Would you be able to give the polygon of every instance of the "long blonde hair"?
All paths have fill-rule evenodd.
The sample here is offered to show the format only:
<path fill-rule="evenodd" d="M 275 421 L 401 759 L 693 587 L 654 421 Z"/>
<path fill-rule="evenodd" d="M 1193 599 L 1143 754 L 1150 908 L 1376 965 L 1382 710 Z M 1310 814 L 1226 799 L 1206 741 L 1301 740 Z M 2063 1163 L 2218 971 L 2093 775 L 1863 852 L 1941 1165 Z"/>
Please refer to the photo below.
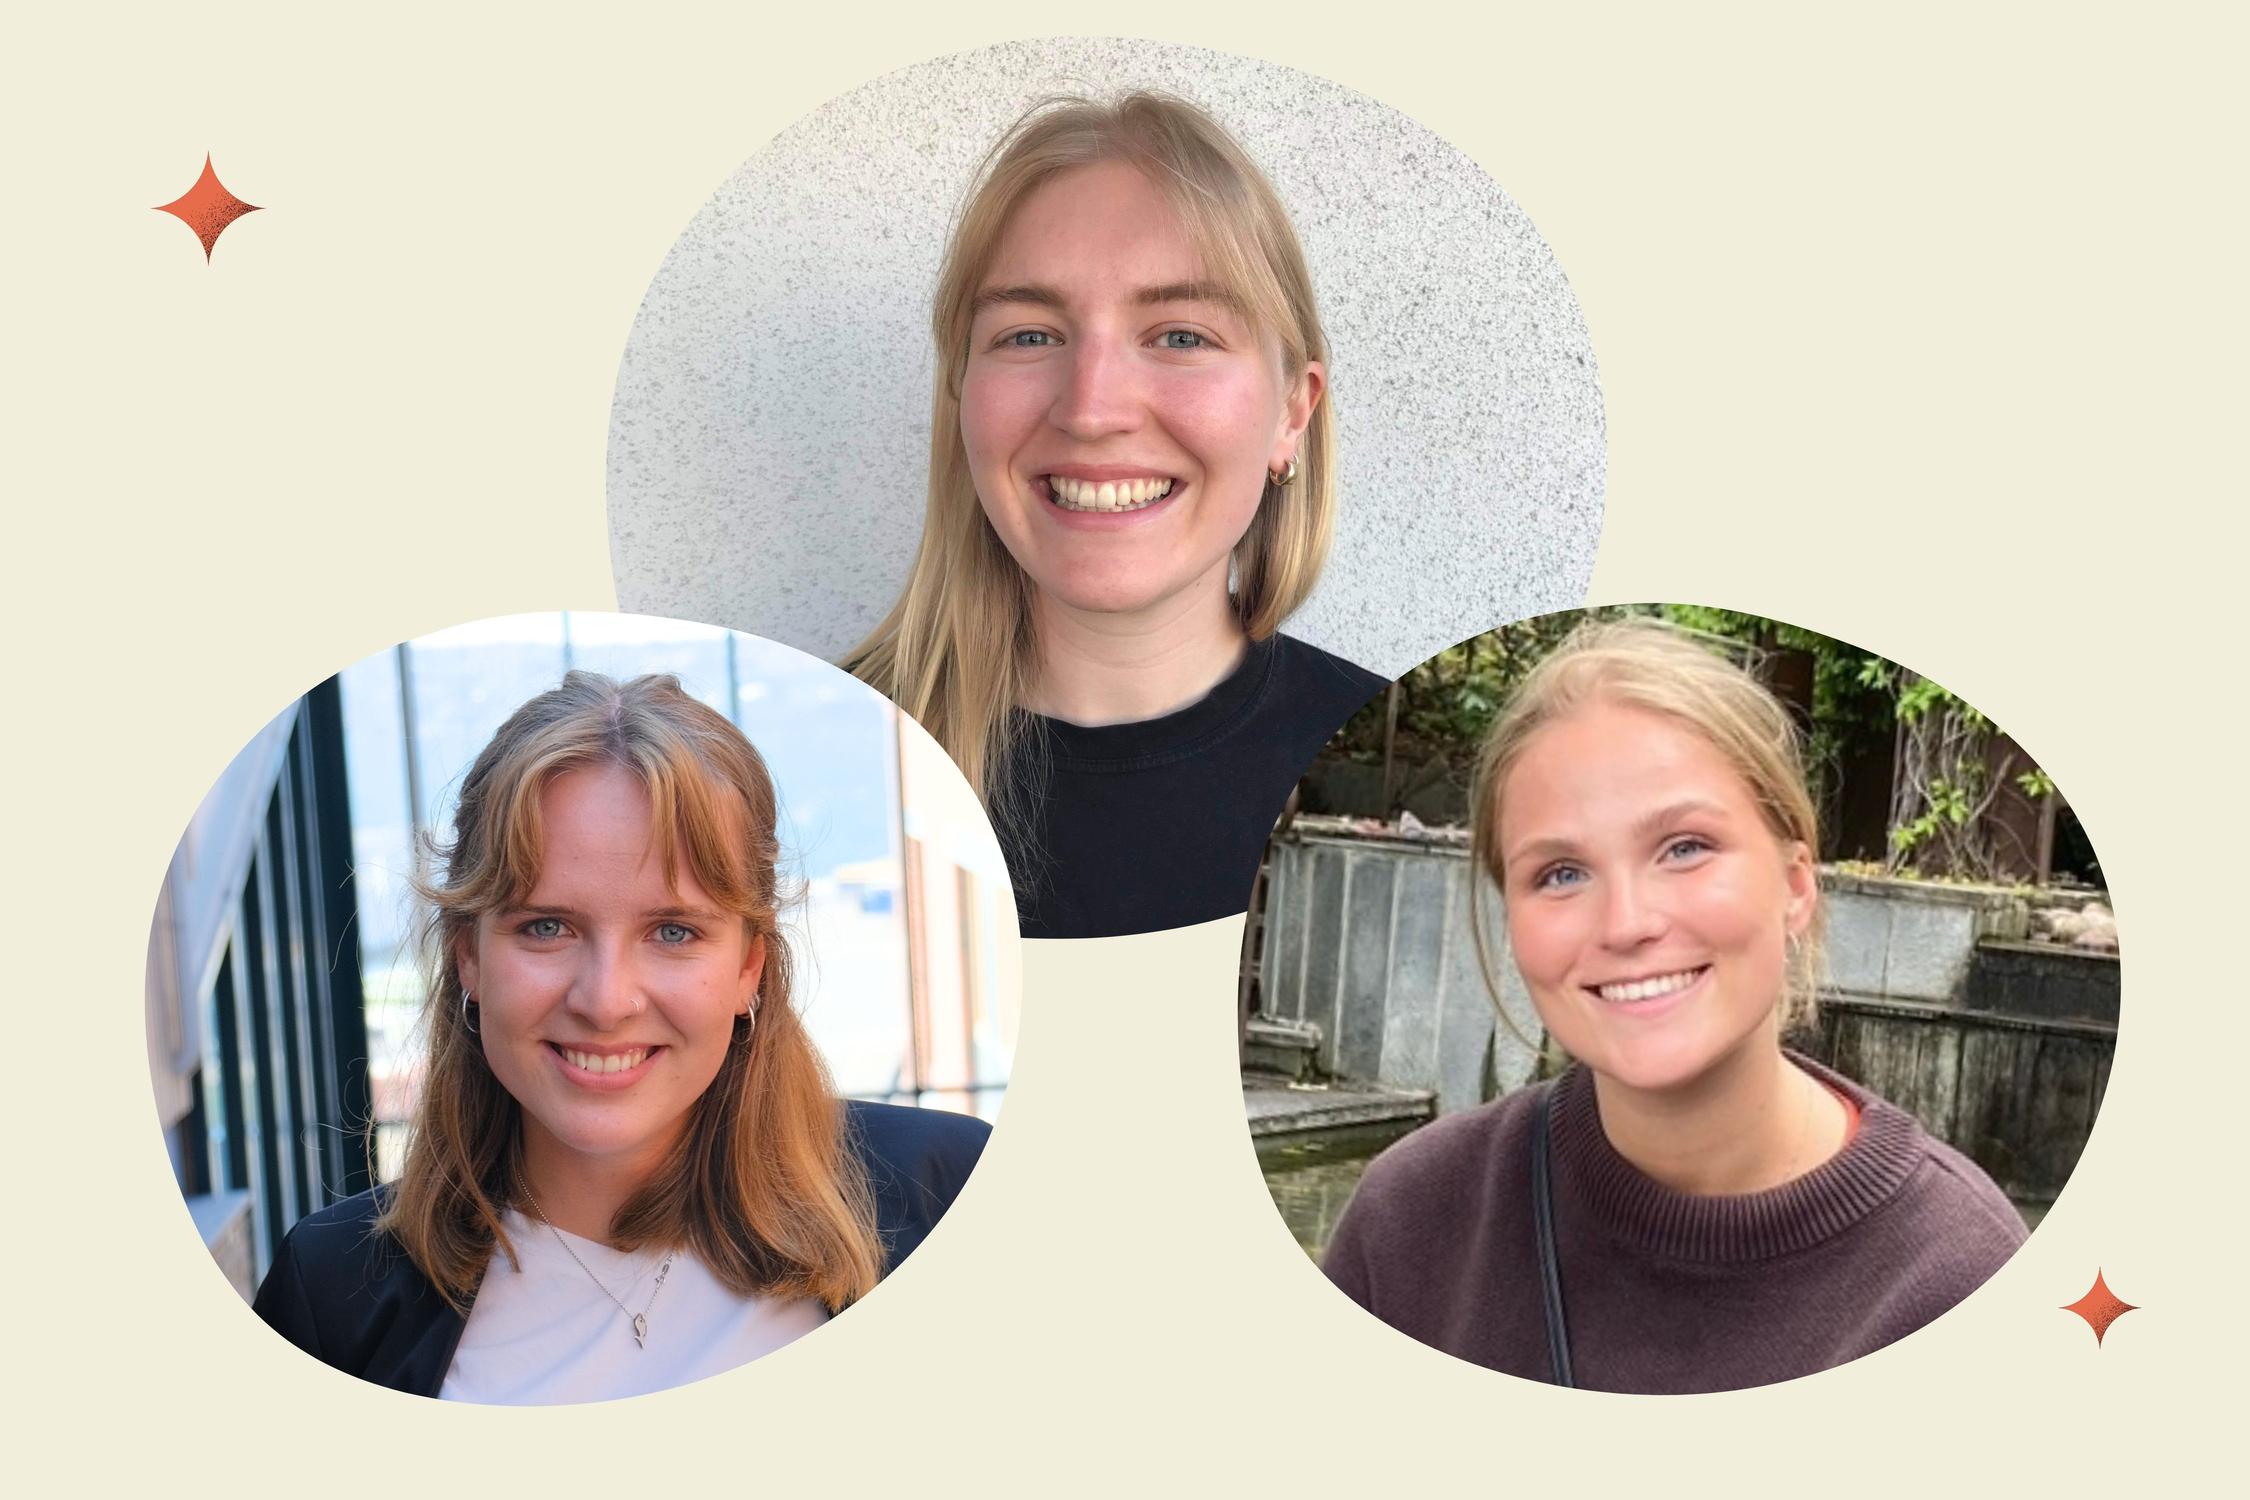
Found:
<path fill-rule="evenodd" d="M 1010 756 L 1037 661 L 1030 583 L 993 530 L 978 500 L 960 428 L 960 394 L 977 294 L 1013 213 L 1033 192 L 1062 171 L 1120 160 L 1137 167 L 1168 200 L 1212 278 L 1242 300 L 1254 327 L 1279 337 L 1287 379 L 1328 356 L 1302 248 L 1277 194 L 1242 148 L 1199 108 L 1161 92 L 1135 91 L 1108 103 L 1073 97 L 1046 99 L 1022 116 L 989 153 L 952 230 L 932 309 L 936 362 L 925 528 L 905 589 L 883 623 L 844 658 L 844 666 L 904 707 L 948 751 L 991 809 L 1010 810 Z M 1329 546 L 1334 511 L 1333 403 L 1317 402 L 1297 454 L 1297 479 L 1285 488 L 1268 482 L 1251 526 L 1233 552 L 1235 614 L 1251 640 L 1267 638 L 1310 594 Z"/>
<path fill-rule="evenodd" d="M 654 849 L 671 881 L 683 862 L 716 904 L 741 916 L 747 934 L 766 943 L 752 1026 L 739 1032 L 668 1159 L 616 1215 L 609 1237 L 625 1249 L 651 1242 L 688 1247 L 737 1293 L 816 1297 L 834 1310 L 871 1290 L 882 1270 L 866 1173 L 842 1139 L 842 1115 L 824 1066 L 791 1004 L 790 950 L 778 927 L 778 808 L 772 782 L 755 748 L 725 717 L 684 693 L 676 677 L 655 674 L 620 683 L 595 673 L 571 671 L 560 686 L 521 705 L 479 755 L 461 785 L 452 844 L 426 841 L 433 868 L 416 885 L 427 906 L 421 934 L 428 985 L 421 1025 L 429 1045 L 402 1176 L 390 1191 L 380 1222 L 451 1305 L 464 1311 L 496 1246 L 513 1258 L 499 1215 L 518 1199 L 522 1109 L 495 1078 L 466 1013 L 458 957 L 482 915 L 528 898 L 542 862 L 541 791 L 560 774 L 590 767 L 618 767 L 637 777 L 651 800 Z"/>
<path fill-rule="evenodd" d="M 1796 841 L 1814 858 L 1819 846 L 1817 811 L 1807 781 L 1800 733 L 1787 708 L 1746 670 L 1671 627 L 1651 619 L 1581 624 L 1527 674 L 1503 708 L 1486 739 L 1474 774 L 1471 805 L 1473 865 L 1503 885 L 1497 836 L 1501 786 L 1535 732 L 1594 700 L 1662 714 L 1694 732 L 1716 749 L 1748 786 L 1770 832 L 1785 845 Z M 1816 900 L 1808 927 L 1790 945 L 1779 1018 L 1784 1033 L 1812 1025 L 1825 941 L 1826 904 Z M 1479 902 L 1471 902 L 1472 935 L 1481 961 L 1489 951 Z M 1488 960 L 1482 966 L 1490 986 L 1493 972 Z"/>

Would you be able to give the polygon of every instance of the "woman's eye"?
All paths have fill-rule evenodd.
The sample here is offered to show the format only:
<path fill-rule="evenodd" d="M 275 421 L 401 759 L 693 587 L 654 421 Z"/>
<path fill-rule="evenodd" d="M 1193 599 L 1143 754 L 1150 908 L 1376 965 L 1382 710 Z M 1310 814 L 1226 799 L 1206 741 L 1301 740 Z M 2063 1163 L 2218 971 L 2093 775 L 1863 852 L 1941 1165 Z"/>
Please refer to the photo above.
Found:
<path fill-rule="evenodd" d="M 1555 865 L 1542 870 L 1533 879 L 1534 890 L 1549 890 L 1567 888 L 1583 882 L 1586 873 L 1578 867 L 1567 865 Z"/>
<path fill-rule="evenodd" d="M 1002 341 L 1005 346 L 1021 348 L 1033 348 L 1046 347 L 1054 343 L 1054 336 L 1046 330 L 1029 329 L 1017 331 L 1006 336 Z"/>
<path fill-rule="evenodd" d="M 560 919 L 550 917 L 534 918 L 525 923 L 521 929 L 523 934 L 537 940 L 550 940 L 561 937 L 563 931 L 563 925 Z"/>
<path fill-rule="evenodd" d="M 693 941 L 697 935 L 694 929 L 679 923 L 664 923 L 655 930 L 656 939 L 662 944 L 677 946 Z"/>
<path fill-rule="evenodd" d="M 1712 847 L 1707 841 L 1699 837 L 1689 836 L 1675 839 L 1668 844 L 1665 851 L 1667 857 L 1677 861 L 1685 860 L 1710 851 Z"/>
<path fill-rule="evenodd" d="M 1176 329 L 1167 331 L 1160 336 L 1160 341 L 1165 348 L 1183 350 L 1202 348 L 1208 346 L 1208 341 L 1204 335 L 1192 330 Z"/>

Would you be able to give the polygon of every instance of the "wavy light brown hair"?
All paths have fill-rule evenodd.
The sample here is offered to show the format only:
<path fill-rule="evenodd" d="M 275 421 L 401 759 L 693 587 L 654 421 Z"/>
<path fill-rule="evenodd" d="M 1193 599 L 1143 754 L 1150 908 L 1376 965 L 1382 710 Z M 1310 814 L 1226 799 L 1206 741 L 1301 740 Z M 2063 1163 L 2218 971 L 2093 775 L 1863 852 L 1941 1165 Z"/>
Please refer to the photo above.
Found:
<path fill-rule="evenodd" d="M 496 1247 L 515 1261 L 499 1215 L 520 1198 L 521 1108 L 496 1079 L 466 1018 L 457 959 L 482 916 L 528 898 L 542 865 L 541 792 L 571 770 L 617 766 L 636 776 L 651 800 L 654 848 L 673 884 L 683 863 L 718 906 L 739 914 L 747 934 L 766 943 L 753 1024 L 738 1034 L 669 1157 L 616 1215 L 609 1238 L 627 1250 L 651 1242 L 690 1249 L 737 1293 L 816 1297 L 833 1311 L 867 1293 L 881 1274 L 882 1258 L 865 1171 L 842 1139 L 842 1113 L 824 1065 L 792 1007 L 790 950 L 779 929 L 778 808 L 772 781 L 758 752 L 727 718 L 689 696 L 670 674 L 624 681 L 576 670 L 510 715 L 463 779 L 451 844 L 426 839 L 427 868 L 415 884 L 427 907 L 421 931 L 428 990 L 421 1022 L 428 1054 L 403 1170 L 378 1221 L 454 1308 L 465 1311 Z"/>
<path fill-rule="evenodd" d="M 932 307 L 936 362 L 925 528 L 904 592 L 882 623 L 842 663 L 913 715 L 951 755 L 990 809 L 1010 808 L 1010 755 L 1038 659 L 1031 612 L 1033 588 L 989 523 L 976 494 L 960 426 L 960 395 L 977 295 L 1015 209 L 1052 177 L 1078 167 L 1119 160 L 1137 167 L 1170 203 L 1210 277 L 1241 300 L 1255 329 L 1279 339 L 1286 381 L 1328 357 L 1313 287 L 1295 231 L 1277 194 L 1246 152 L 1210 117 L 1181 98 L 1137 90 L 1106 103 L 1072 96 L 1043 100 L 1018 120 L 988 154 L 953 227 Z M 1297 479 L 1286 489 L 1268 482 L 1252 525 L 1233 551 L 1234 614 L 1251 640 L 1265 639 L 1310 595 L 1328 550 L 1334 514 L 1334 404 L 1323 394 L 1299 443 Z"/>
<path fill-rule="evenodd" d="M 1746 782 L 1769 830 L 1784 846 L 1799 842 L 1813 858 L 1820 847 L 1815 803 L 1809 789 L 1800 734 L 1786 707 L 1747 671 L 1684 633 L 1654 619 L 1581 624 L 1527 674 L 1499 715 L 1486 740 L 1472 781 L 1472 861 L 1500 888 L 1503 881 L 1497 839 L 1501 789 L 1514 764 L 1536 731 L 1594 701 L 1632 707 L 1673 719 L 1708 742 Z M 1790 946 L 1779 1013 L 1783 1033 L 1809 1027 L 1815 1019 L 1817 986 L 1823 963 L 1826 905 L 1816 898 L 1808 926 Z M 1481 902 L 1471 902 L 1472 934 L 1486 980 L 1498 1005 Z"/>

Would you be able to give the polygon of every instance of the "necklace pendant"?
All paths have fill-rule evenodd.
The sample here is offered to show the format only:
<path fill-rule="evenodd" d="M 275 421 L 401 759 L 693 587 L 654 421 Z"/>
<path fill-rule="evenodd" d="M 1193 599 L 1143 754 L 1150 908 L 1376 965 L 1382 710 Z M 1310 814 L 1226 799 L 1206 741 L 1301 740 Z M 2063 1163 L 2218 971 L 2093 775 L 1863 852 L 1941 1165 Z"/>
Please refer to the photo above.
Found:
<path fill-rule="evenodd" d="M 635 1338 L 637 1347 L 645 1348 L 645 1340 L 647 1329 L 646 1314 L 636 1314 L 633 1318 L 633 1334 Z"/>

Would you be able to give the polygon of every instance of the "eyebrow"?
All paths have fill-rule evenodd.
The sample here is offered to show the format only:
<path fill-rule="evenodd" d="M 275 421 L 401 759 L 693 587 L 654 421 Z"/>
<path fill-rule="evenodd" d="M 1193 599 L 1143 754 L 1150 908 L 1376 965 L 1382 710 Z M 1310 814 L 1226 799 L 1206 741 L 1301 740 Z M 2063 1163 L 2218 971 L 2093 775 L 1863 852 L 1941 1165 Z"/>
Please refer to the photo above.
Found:
<path fill-rule="evenodd" d="M 1189 302 L 1210 304 L 1238 312 L 1246 311 L 1246 304 L 1242 298 L 1221 284 L 1210 281 L 1183 281 L 1141 287 L 1134 292 L 1131 299 L 1136 306 L 1152 306 Z M 977 294 L 971 305 L 972 317 L 996 306 L 1025 305 L 1064 309 L 1068 301 L 1058 289 L 1040 284 L 1016 284 L 986 288 Z"/>
<path fill-rule="evenodd" d="M 1658 808 L 1636 820 L 1631 831 L 1634 839 L 1644 839 L 1659 830 L 1694 815 L 1723 815 L 1724 809 L 1706 799 L 1688 798 Z M 1570 838 L 1547 836 L 1524 841 L 1503 855 L 1503 867 L 1511 867 L 1526 856 L 1535 855 L 1542 857 L 1577 853 L 1578 844 Z"/>
<path fill-rule="evenodd" d="M 518 917 L 575 917 L 581 914 L 569 906 L 524 904 L 504 906 L 496 910 L 494 915 L 501 918 Z M 711 922 L 722 920 L 722 914 L 711 909 L 673 905 L 646 910 L 640 914 L 643 919 L 689 919 Z"/>

